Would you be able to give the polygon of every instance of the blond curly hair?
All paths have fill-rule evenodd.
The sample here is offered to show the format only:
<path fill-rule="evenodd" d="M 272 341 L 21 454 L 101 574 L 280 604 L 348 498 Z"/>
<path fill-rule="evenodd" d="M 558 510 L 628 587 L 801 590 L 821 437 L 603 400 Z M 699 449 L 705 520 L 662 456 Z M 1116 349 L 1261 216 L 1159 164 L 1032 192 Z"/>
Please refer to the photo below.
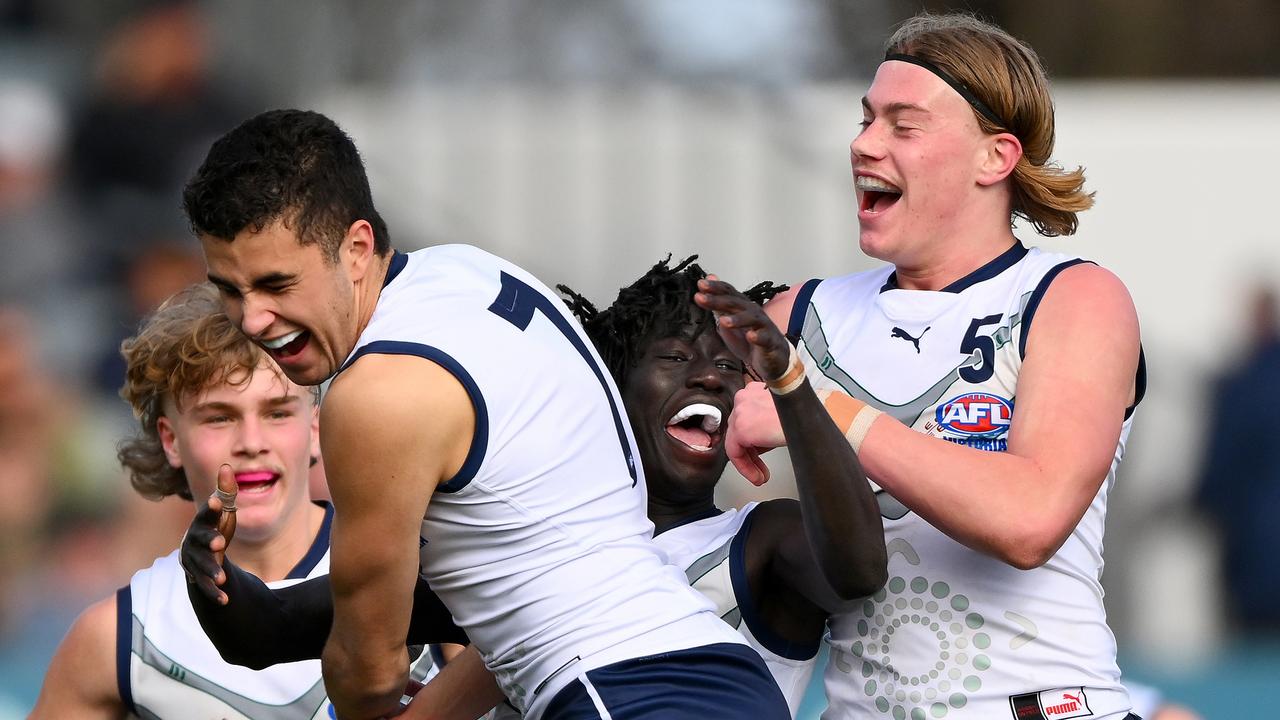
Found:
<path fill-rule="evenodd" d="M 980 127 L 988 134 L 1010 132 L 1023 144 L 1023 154 L 1012 171 L 1013 215 L 1026 218 L 1044 236 L 1072 235 L 1078 227 L 1078 213 L 1092 207 L 1094 194 L 1084 192 L 1084 168 L 1067 171 L 1050 161 L 1055 141 L 1055 117 L 1048 79 L 1035 51 L 1000 28 L 966 13 L 936 14 L 923 13 L 904 22 L 886 42 L 885 53 L 902 53 L 922 58 L 939 67 L 968 88 L 1008 125 L 1001 128 L 979 112 L 974 112 Z"/>
<path fill-rule="evenodd" d="M 189 501 L 192 497 L 183 469 L 170 467 L 164 452 L 157 425 L 168 400 L 180 409 L 182 402 L 206 389 L 226 384 L 237 386 L 249 383 L 253 373 L 267 358 L 266 354 L 237 329 L 224 313 L 216 290 L 209 283 L 198 283 L 171 296 L 150 316 L 143 321 L 137 334 L 121 343 L 121 352 L 127 363 L 126 380 L 119 393 L 131 406 L 139 424 L 136 436 L 121 442 L 116 456 L 129 473 L 133 488 L 146 498 L 157 500 L 175 494 Z M 281 371 L 271 362 L 270 367 L 283 379 Z"/>

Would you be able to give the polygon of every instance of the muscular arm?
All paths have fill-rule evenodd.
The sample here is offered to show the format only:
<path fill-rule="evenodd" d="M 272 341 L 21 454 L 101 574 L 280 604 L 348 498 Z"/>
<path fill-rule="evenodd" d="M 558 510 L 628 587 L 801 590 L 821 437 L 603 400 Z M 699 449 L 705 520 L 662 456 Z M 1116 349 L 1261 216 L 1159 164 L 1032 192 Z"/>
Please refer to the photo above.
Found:
<path fill-rule="evenodd" d="M 471 442 L 475 420 L 470 400 L 460 383 L 439 365 L 415 356 L 372 354 L 363 357 L 334 381 L 321 410 L 321 444 L 335 511 L 331 539 L 332 629 L 321 656 L 325 686 L 340 718 L 374 718 L 396 711 L 408 677 L 408 657 L 405 648 L 418 565 L 420 524 L 436 486 L 460 470 Z"/>
<path fill-rule="evenodd" d="M 1080 520 L 1106 476 L 1114 456 L 1126 408 L 1133 400 L 1139 349 L 1139 332 L 1135 308 L 1124 286 L 1110 272 L 1088 263 L 1065 269 L 1049 286 L 1032 323 L 1017 388 L 1017 410 L 1012 419 L 1007 452 L 997 453 L 968 448 L 917 432 L 885 415 L 874 421 L 858 453 L 866 472 L 898 500 L 958 542 L 1024 570 L 1040 566 L 1055 554 Z"/>
<path fill-rule="evenodd" d="M 114 595 L 91 606 L 78 618 L 57 650 L 49 667 L 35 707 L 30 717 L 35 720 L 59 720 L 63 718 L 82 718 L 86 720 L 112 720 L 125 717 L 126 711 L 116 679 L 116 659 L 117 605 Z"/>

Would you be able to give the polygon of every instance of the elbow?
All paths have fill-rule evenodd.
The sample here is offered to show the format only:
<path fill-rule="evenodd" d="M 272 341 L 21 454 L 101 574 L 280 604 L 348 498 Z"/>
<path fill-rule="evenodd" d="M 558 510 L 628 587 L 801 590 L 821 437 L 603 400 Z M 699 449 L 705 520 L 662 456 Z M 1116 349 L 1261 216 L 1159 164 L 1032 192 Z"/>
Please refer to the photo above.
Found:
<path fill-rule="evenodd" d="M 883 566 L 876 569 L 869 569 L 859 573 L 850 574 L 847 579 L 837 586 L 833 586 L 833 589 L 841 601 L 848 601 L 871 596 L 886 585 L 888 577 L 887 568 Z"/>
<path fill-rule="evenodd" d="M 1005 563 L 1019 570 L 1027 571 L 1042 567 L 1056 552 L 1052 550 L 1047 551 L 1043 549 L 1023 547 L 1025 548 L 1012 548 L 998 556 Z"/>
<path fill-rule="evenodd" d="M 827 573 L 827 580 L 833 591 L 841 601 L 847 601 L 867 597 L 883 588 L 888 581 L 887 558 L 882 545 L 880 551 L 874 558 L 854 558 L 841 566 L 842 572 Z"/>
<path fill-rule="evenodd" d="M 995 557 L 1005 563 L 1019 570 L 1033 570 L 1046 564 L 1058 551 L 1066 538 L 1065 534 L 1060 536 L 1042 532 L 1028 532 L 1021 535 L 1004 539 L 998 546 L 993 549 Z"/>

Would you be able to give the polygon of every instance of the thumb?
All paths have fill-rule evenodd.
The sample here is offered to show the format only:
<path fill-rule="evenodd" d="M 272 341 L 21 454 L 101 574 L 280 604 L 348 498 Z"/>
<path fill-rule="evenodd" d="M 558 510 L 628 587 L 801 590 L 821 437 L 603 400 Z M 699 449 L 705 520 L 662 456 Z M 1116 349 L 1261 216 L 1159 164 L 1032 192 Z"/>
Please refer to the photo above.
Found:
<path fill-rule="evenodd" d="M 214 494 L 220 501 L 222 506 L 222 512 L 218 522 L 218 531 L 229 545 L 234 535 L 236 527 L 236 500 L 238 489 L 233 470 L 229 464 L 223 464 L 219 469 L 217 481 L 217 487 Z"/>

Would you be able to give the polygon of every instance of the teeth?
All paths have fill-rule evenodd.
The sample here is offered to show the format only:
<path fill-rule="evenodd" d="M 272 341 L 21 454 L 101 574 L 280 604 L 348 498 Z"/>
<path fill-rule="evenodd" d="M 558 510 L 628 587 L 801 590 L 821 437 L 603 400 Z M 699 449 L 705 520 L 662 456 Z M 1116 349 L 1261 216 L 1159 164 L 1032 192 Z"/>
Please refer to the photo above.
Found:
<path fill-rule="evenodd" d="M 720 410 L 707 404 L 695 403 L 681 409 L 668 421 L 667 425 L 674 425 L 695 416 L 702 416 L 701 428 L 706 432 L 713 433 L 719 429 L 722 417 Z"/>
<path fill-rule="evenodd" d="M 270 349 L 275 350 L 279 349 L 301 336 L 302 331 L 300 330 L 272 340 L 261 340 L 261 344 Z"/>
<path fill-rule="evenodd" d="M 860 190 L 869 191 L 887 192 L 897 194 L 902 194 L 900 189 L 878 178 L 864 175 L 855 176 L 855 187 Z"/>

